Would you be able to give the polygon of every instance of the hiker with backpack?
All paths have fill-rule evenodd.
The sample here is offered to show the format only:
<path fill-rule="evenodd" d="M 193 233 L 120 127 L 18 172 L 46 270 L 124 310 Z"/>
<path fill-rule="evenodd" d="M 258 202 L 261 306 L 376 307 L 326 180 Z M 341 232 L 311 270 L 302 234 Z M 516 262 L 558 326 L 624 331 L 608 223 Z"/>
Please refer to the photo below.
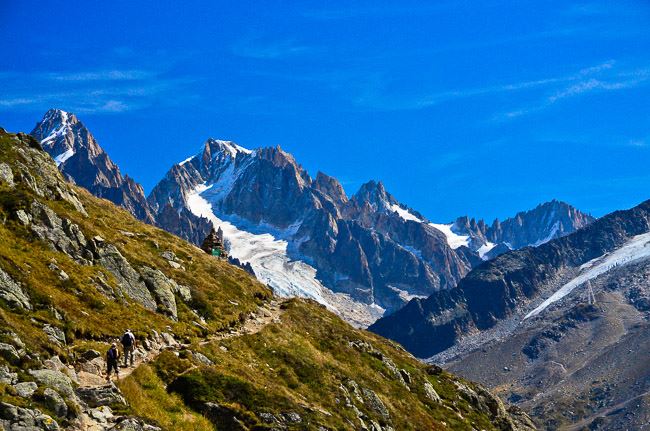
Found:
<path fill-rule="evenodd" d="M 134 352 L 136 343 L 134 335 L 129 328 L 123 335 L 121 339 L 121 344 L 123 345 L 124 355 L 124 367 L 128 366 L 128 361 L 130 358 L 130 366 L 133 367 L 134 363 Z"/>
<path fill-rule="evenodd" d="M 112 371 L 114 371 L 117 378 L 119 381 L 119 368 L 118 363 L 120 354 L 117 348 L 117 343 L 112 343 L 111 348 L 107 352 L 106 356 L 107 368 L 107 373 L 106 380 L 110 382 L 110 376 Z"/>

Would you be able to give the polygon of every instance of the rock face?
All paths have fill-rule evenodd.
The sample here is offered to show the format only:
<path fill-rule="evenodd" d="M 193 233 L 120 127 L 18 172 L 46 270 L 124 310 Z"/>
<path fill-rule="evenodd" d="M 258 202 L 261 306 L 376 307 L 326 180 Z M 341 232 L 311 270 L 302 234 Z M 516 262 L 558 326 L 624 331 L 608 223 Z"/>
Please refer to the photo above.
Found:
<path fill-rule="evenodd" d="M 98 144 L 88 129 L 79 121 L 75 115 L 58 109 L 50 109 L 30 134 L 39 140 L 44 150 L 50 154 L 63 174 L 71 181 L 87 189 L 95 195 L 109 200 L 125 208 L 141 220 L 154 225 L 154 219 L 146 201 L 142 187 L 131 178 L 122 175 L 118 167 Z"/>
<path fill-rule="evenodd" d="M 597 276 L 578 286 L 567 296 L 526 319 L 506 336 L 498 339 L 487 338 L 479 347 L 461 349 L 452 357 L 442 353 L 439 358 L 447 360 L 447 367 L 453 371 L 482 382 L 491 388 L 500 388 L 500 395 L 533 414 L 540 427 L 546 429 L 562 429 L 570 425 L 577 429 L 642 429 L 650 420 L 650 413 L 647 393 L 650 371 L 644 359 L 650 354 L 650 261 L 647 254 L 650 243 L 650 235 L 646 233 L 633 237 L 622 246 L 609 251 L 603 258 L 592 259 L 578 271 L 569 271 L 568 276 L 560 276 L 560 281 L 553 284 L 555 289 L 571 277 L 583 279 L 590 274 Z M 621 251 L 628 249 L 622 259 L 617 258 Z M 637 250 L 631 250 L 630 244 L 638 244 Z"/>
<path fill-rule="evenodd" d="M 646 201 L 633 209 L 615 212 L 568 236 L 551 241 L 535 248 L 528 248 L 507 253 L 483 264 L 470 273 L 452 290 L 435 293 L 425 300 L 414 300 L 397 313 L 380 320 L 370 327 L 371 330 L 399 342 L 419 357 L 430 357 L 454 345 L 467 334 L 478 331 L 486 331 L 515 316 L 523 317 L 534 310 L 533 305 L 538 304 L 558 287 L 585 269 L 584 265 L 616 250 L 638 235 L 650 232 L 650 201 Z"/>
<path fill-rule="evenodd" d="M 121 394 L 119 390 L 114 384 L 111 383 L 106 385 L 98 387 L 90 387 L 78 388 L 76 392 L 80 399 L 86 403 L 90 407 L 94 408 L 104 406 L 108 406 L 112 408 L 122 406 L 126 406 L 127 404 L 124 398 Z"/>
<path fill-rule="evenodd" d="M 9 306 L 31 310 L 32 306 L 29 298 L 18 283 L 12 279 L 9 275 L 0 268 L 0 299 L 4 300 Z"/>
<path fill-rule="evenodd" d="M 58 431 L 60 428 L 57 422 L 50 417 L 37 410 L 28 409 L 14 406 L 4 402 L 0 404 L 0 425 L 6 430 L 35 430 Z"/>

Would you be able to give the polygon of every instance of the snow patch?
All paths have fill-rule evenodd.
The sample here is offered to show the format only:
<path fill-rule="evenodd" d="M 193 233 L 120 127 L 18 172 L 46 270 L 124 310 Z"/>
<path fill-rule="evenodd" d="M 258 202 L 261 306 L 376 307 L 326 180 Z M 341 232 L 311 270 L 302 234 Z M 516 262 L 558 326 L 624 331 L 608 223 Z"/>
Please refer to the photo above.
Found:
<path fill-rule="evenodd" d="M 59 166 L 75 154 L 75 152 L 73 148 L 69 148 L 68 150 L 61 154 L 60 154 L 54 158 L 55 164 L 56 162 L 57 167 Z"/>
<path fill-rule="evenodd" d="M 398 205 L 396 204 L 392 204 L 389 208 L 394 212 L 398 214 L 401 218 L 407 221 L 413 221 L 417 222 L 422 223 L 423 221 L 411 213 L 409 211 L 402 208 Z"/>
<path fill-rule="evenodd" d="M 182 166 L 187 163 L 194 159 L 197 156 L 195 155 L 187 158 L 179 163 L 178 162 L 179 166 Z"/>
<path fill-rule="evenodd" d="M 428 297 L 425 295 L 420 295 L 412 294 L 406 290 L 400 289 L 392 285 L 387 285 L 388 288 L 393 291 L 397 293 L 400 298 L 401 299 L 405 302 L 408 302 L 412 300 L 417 298 L 421 299 L 425 299 Z"/>
<path fill-rule="evenodd" d="M 486 260 L 485 255 L 490 251 L 496 246 L 496 244 L 489 241 L 487 243 L 482 245 L 477 251 L 481 259 Z"/>
<path fill-rule="evenodd" d="M 571 293 L 577 287 L 616 267 L 624 265 L 650 256 L 650 232 L 634 237 L 621 247 L 596 259 L 590 261 L 580 267 L 581 273 L 576 277 L 564 285 L 540 305 L 525 316 L 524 320 L 539 314 L 547 308 L 551 304 L 558 301 Z"/>
<path fill-rule="evenodd" d="M 453 232 L 451 228 L 452 228 L 453 224 L 440 224 L 430 223 L 428 224 L 441 232 L 445 235 L 448 244 L 452 249 L 456 249 L 462 246 L 469 246 L 469 241 L 470 237 L 463 235 L 459 235 Z"/>
<path fill-rule="evenodd" d="M 238 153 L 250 154 L 253 152 L 250 150 L 245 148 L 238 145 L 231 141 L 219 140 L 214 140 L 213 138 L 212 142 L 218 143 L 219 145 L 233 157 L 237 157 Z"/>

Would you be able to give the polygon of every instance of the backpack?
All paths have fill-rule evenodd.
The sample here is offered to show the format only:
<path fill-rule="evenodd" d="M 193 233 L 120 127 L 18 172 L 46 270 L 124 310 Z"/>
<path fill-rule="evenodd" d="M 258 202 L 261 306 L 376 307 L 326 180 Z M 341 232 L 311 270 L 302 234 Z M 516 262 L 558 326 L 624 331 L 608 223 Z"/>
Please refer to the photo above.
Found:
<path fill-rule="evenodd" d="M 110 348 L 107 353 L 107 358 L 110 360 L 116 360 L 117 358 L 117 349 Z"/>
<path fill-rule="evenodd" d="M 133 335 L 128 332 L 125 332 L 121 339 L 121 344 L 123 344 L 123 346 L 128 347 L 132 346 L 133 344 L 134 338 L 133 340 Z"/>

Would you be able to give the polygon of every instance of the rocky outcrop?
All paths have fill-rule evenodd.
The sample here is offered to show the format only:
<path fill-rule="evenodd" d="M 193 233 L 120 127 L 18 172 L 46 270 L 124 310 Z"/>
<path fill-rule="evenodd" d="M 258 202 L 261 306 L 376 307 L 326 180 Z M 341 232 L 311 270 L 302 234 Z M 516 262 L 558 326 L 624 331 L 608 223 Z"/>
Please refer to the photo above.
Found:
<path fill-rule="evenodd" d="M 29 373 L 39 385 L 51 388 L 57 391 L 61 395 L 67 399 L 74 399 L 75 395 L 70 378 L 63 373 L 59 371 L 47 369 L 38 369 L 34 370 L 29 370 Z"/>
<path fill-rule="evenodd" d="M 19 283 L 15 281 L 5 272 L 0 267 L 0 299 L 4 300 L 10 307 L 23 308 L 21 309 L 31 310 L 32 306 L 28 296 L 21 287 Z"/>
<path fill-rule="evenodd" d="M 77 388 L 76 393 L 81 400 L 86 403 L 89 407 L 94 408 L 105 406 L 113 408 L 127 405 L 126 401 L 117 387 L 112 383 L 106 385 L 97 387 L 83 387 Z"/>
<path fill-rule="evenodd" d="M 147 267 L 141 267 L 140 272 L 146 286 L 153 295 L 159 307 L 160 311 L 169 315 L 175 319 L 177 318 L 177 307 L 174 293 L 180 291 L 180 287 L 172 280 L 168 278 L 159 270 Z"/>
<path fill-rule="evenodd" d="M 60 428 L 57 422 L 51 417 L 42 413 L 38 410 L 19 407 L 3 402 L 0 405 L 0 424 L 5 430 L 36 431 L 40 430 L 53 431 L 58 431 Z"/>
<path fill-rule="evenodd" d="M 11 188 L 15 187 L 14 186 L 14 181 L 13 172 L 8 164 L 4 163 L 0 163 L 0 181 L 4 182 L 6 184 Z"/>
<path fill-rule="evenodd" d="M 89 254 L 86 248 L 88 244 L 86 239 L 79 226 L 71 222 L 67 219 L 62 219 L 48 206 L 34 200 L 31 206 L 29 215 L 31 221 L 30 228 L 36 235 L 36 236 L 50 245 L 52 249 L 63 252 L 81 263 L 87 263 L 93 258 Z"/>
<path fill-rule="evenodd" d="M 30 190 L 38 197 L 55 201 L 65 201 L 72 205 L 76 210 L 85 215 L 87 214 L 75 191 L 69 188 L 48 155 L 42 149 L 39 143 L 31 136 L 20 133 L 12 135 L 0 130 L 0 137 L 12 136 L 21 144 L 14 147 L 14 156 L 17 160 L 11 165 L 10 169 L 13 176 L 13 184 L 17 187 L 24 187 Z M 10 178 L 9 171 L 5 169 L 6 178 Z"/>

